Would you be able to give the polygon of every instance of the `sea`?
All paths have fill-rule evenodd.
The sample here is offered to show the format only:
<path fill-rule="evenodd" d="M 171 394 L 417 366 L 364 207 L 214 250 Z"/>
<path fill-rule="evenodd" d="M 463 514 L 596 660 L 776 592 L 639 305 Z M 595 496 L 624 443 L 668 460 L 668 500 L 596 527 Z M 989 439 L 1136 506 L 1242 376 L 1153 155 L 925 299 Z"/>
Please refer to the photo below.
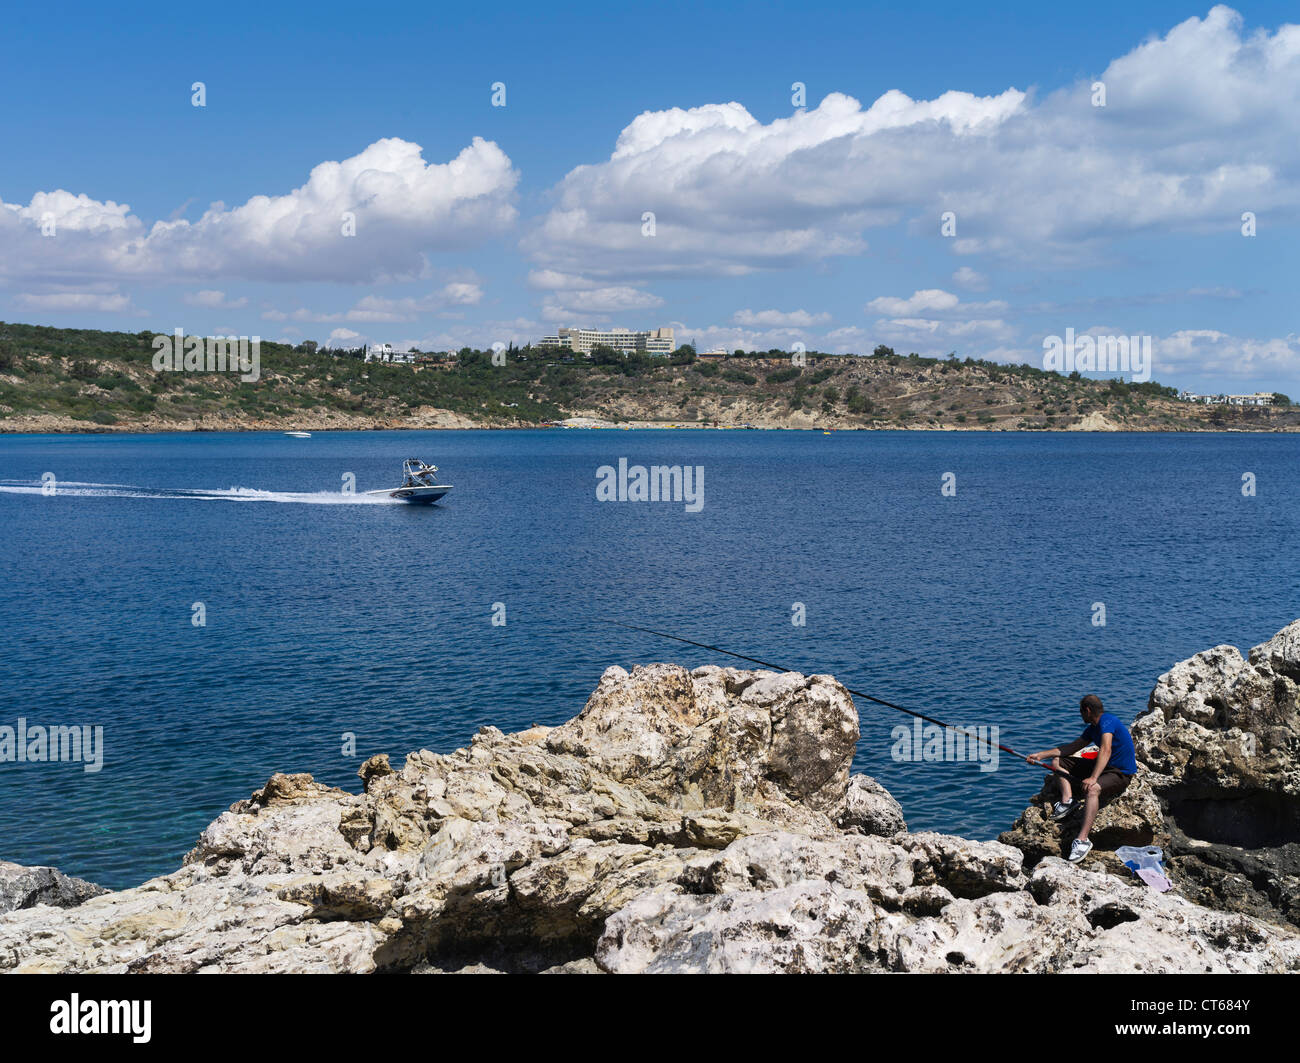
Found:
<path fill-rule="evenodd" d="M 616 625 L 640 625 L 807 673 L 831 673 L 848 686 L 1029 753 L 1077 737 L 1079 697 L 1094 692 L 1125 722 L 1143 712 L 1156 679 L 1178 661 L 1222 642 L 1248 649 L 1300 616 L 1300 435 L 1250 434 L 555 430 L 256 433 L 1 435 L 0 447 L 0 859 L 49 866 L 118 889 L 177 868 L 205 825 L 276 772 L 302 772 L 355 792 L 357 767 L 372 754 L 461 748 L 485 724 L 508 731 L 574 717 L 610 665 L 734 663 L 719 654 Z M 1009 827 L 1042 781 L 1041 770 L 978 745 L 936 760 L 903 714 L 859 698 L 862 733 L 853 768 L 878 778 L 901 803 L 910 827 L 988 840 Z M 453 489 L 437 506 L 416 507 L 363 493 L 397 484 L 405 457 L 434 462 Z M 65 732 L 65 759 L 15 760 L 18 728 L 80 728 L 80 760 Z M 639 470 L 680 468 L 695 495 L 638 501 Z"/>

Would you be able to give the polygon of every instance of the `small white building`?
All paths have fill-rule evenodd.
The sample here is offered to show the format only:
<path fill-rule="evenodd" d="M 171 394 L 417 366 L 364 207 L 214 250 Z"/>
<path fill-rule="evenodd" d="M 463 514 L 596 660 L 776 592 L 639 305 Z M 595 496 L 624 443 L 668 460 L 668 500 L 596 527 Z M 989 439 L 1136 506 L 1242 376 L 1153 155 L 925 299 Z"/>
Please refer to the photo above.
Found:
<path fill-rule="evenodd" d="M 395 350 L 390 343 L 367 345 L 365 360 L 369 362 L 379 362 L 413 364 L 418 356 L 414 353 Z"/>

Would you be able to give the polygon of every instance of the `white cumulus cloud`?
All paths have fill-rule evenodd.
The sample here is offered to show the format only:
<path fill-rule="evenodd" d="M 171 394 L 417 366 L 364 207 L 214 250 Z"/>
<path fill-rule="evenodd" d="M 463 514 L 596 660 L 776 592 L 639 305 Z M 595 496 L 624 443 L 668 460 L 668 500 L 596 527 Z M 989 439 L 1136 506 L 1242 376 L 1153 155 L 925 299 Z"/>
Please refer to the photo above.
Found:
<path fill-rule="evenodd" d="M 514 189 L 519 177 L 508 157 L 495 143 L 478 138 L 447 163 L 426 163 L 419 145 L 396 138 L 380 139 L 352 158 L 316 165 L 303 185 L 284 194 L 255 196 L 238 207 L 215 203 L 196 221 L 162 220 L 149 227 L 125 205 L 61 191 L 36 193 L 27 206 L 0 202 L 0 240 L 7 252 L 0 260 L 0 277 L 84 276 L 155 280 L 235 278 L 266 281 L 314 280 L 357 283 L 417 277 L 426 273 L 426 253 L 464 249 L 507 229 L 515 222 Z"/>
<path fill-rule="evenodd" d="M 830 322 L 832 316 L 826 312 L 811 313 L 802 309 L 788 312 L 784 312 L 772 309 L 757 311 L 742 309 L 733 314 L 733 321 L 738 325 L 757 328 L 776 328 L 799 329 L 822 326 Z"/>
<path fill-rule="evenodd" d="M 306 308 L 284 311 L 274 308 L 265 309 L 261 315 L 263 319 L 273 321 L 328 322 L 390 322 L 411 321 L 424 314 L 445 312 L 451 308 L 476 305 L 482 298 L 483 290 L 479 284 L 466 281 L 449 282 L 425 296 L 393 298 L 376 295 L 364 296 L 346 311 L 316 311 Z"/>
<path fill-rule="evenodd" d="M 968 266 L 961 266 L 951 275 L 954 283 L 963 288 L 970 291 L 985 291 L 989 286 L 989 282 L 984 275 Z"/>
<path fill-rule="evenodd" d="M 224 291 L 206 289 L 184 294 L 183 301 L 188 305 L 213 309 L 238 309 L 247 305 L 248 299 L 244 297 L 229 299 Z"/>
<path fill-rule="evenodd" d="M 619 312 L 648 310 L 663 306 L 664 300 L 658 296 L 629 286 L 611 286 L 579 289 L 560 292 L 544 301 L 541 312 L 546 321 L 562 323 L 572 320 L 589 322 L 592 318 Z"/>
<path fill-rule="evenodd" d="M 1202 18 L 1188 19 L 1069 86 L 1036 100 L 1014 86 L 992 97 L 949 91 L 932 100 L 914 100 L 893 89 L 866 107 L 850 96 L 831 92 L 817 107 L 763 124 L 736 101 L 641 114 L 623 130 L 608 160 L 572 169 L 556 187 L 556 204 L 521 243 L 541 270 L 578 273 L 616 284 L 636 277 L 743 274 L 758 269 L 797 266 L 838 255 L 863 253 L 872 228 L 905 223 L 914 235 L 938 240 L 942 212 L 955 214 L 956 238 L 946 242 L 957 255 L 990 252 L 1026 260 L 1076 262 L 1098 254 L 1107 241 L 1139 233 L 1223 229 L 1249 209 L 1279 218 L 1300 216 L 1300 144 L 1293 117 L 1300 111 L 1300 26 L 1245 34 L 1238 13 L 1218 5 Z M 1106 107 L 1092 106 L 1092 80 L 1106 84 Z M 979 279 L 973 270 L 957 282 L 974 289 Z M 642 220 L 653 213 L 653 236 Z"/>

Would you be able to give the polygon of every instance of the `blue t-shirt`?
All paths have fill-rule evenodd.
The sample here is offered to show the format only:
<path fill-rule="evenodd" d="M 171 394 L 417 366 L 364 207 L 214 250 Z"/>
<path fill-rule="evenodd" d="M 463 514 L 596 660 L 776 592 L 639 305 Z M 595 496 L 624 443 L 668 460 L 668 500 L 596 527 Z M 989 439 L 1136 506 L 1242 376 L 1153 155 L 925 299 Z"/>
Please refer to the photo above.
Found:
<path fill-rule="evenodd" d="M 1111 754 L 1107 765 L 1128 776 L 1136 774 L 1137 768 L 1133 741 L 1129 731 L 1117 717 L 1104 711 L 1098 722 L 1085 728 L 1082 737 L 1087 743 L 1095 743 L 1100 747 L 1103 734 L 1112 734 Z"/>

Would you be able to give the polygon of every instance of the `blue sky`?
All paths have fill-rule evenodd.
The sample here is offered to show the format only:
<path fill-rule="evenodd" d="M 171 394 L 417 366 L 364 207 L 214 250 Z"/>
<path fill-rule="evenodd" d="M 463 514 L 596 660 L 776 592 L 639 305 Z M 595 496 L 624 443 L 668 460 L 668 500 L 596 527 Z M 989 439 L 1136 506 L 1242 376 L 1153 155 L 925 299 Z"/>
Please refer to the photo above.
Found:
<path fill-rule="evenodd" d="M 534 340 L 562 325 L 672 326 L 699 346 L 917 350 L 1042 363 L 1044 337 L 1065 332 L 1152 336 L 1155 379 L 1198 390 L 1300 390 L 1296 286 L 1300 216 L 1300 37 L 1284 5 L 1092 4 L 1064 11 L 1033 4 L 834 7 L 828 4 L 552 4 L 541 8 L 499 3 L 446 12 L 423 5 L 224 5 L 31 8 L 11 14 L 0 51 L 4 152 L 0 159 L 0 319 L 72 326 L 388 342 L 430 349 Z M 492 107 L 492 83 L 505 83 L 505 107 Z M 191 105 L 195 81 L 206 85 L 206 107 Z M 1255 213 L 1256 236 L 1243 236 L 1241 215 Z M 1093 106 L 1095 81 L 1105 83 L 1106 106 Z M 943 212 L 953 212 L 955 235 L 941 234 Z M 792 99 L 795 81 L 806 85 L 803 109 Z"/>

